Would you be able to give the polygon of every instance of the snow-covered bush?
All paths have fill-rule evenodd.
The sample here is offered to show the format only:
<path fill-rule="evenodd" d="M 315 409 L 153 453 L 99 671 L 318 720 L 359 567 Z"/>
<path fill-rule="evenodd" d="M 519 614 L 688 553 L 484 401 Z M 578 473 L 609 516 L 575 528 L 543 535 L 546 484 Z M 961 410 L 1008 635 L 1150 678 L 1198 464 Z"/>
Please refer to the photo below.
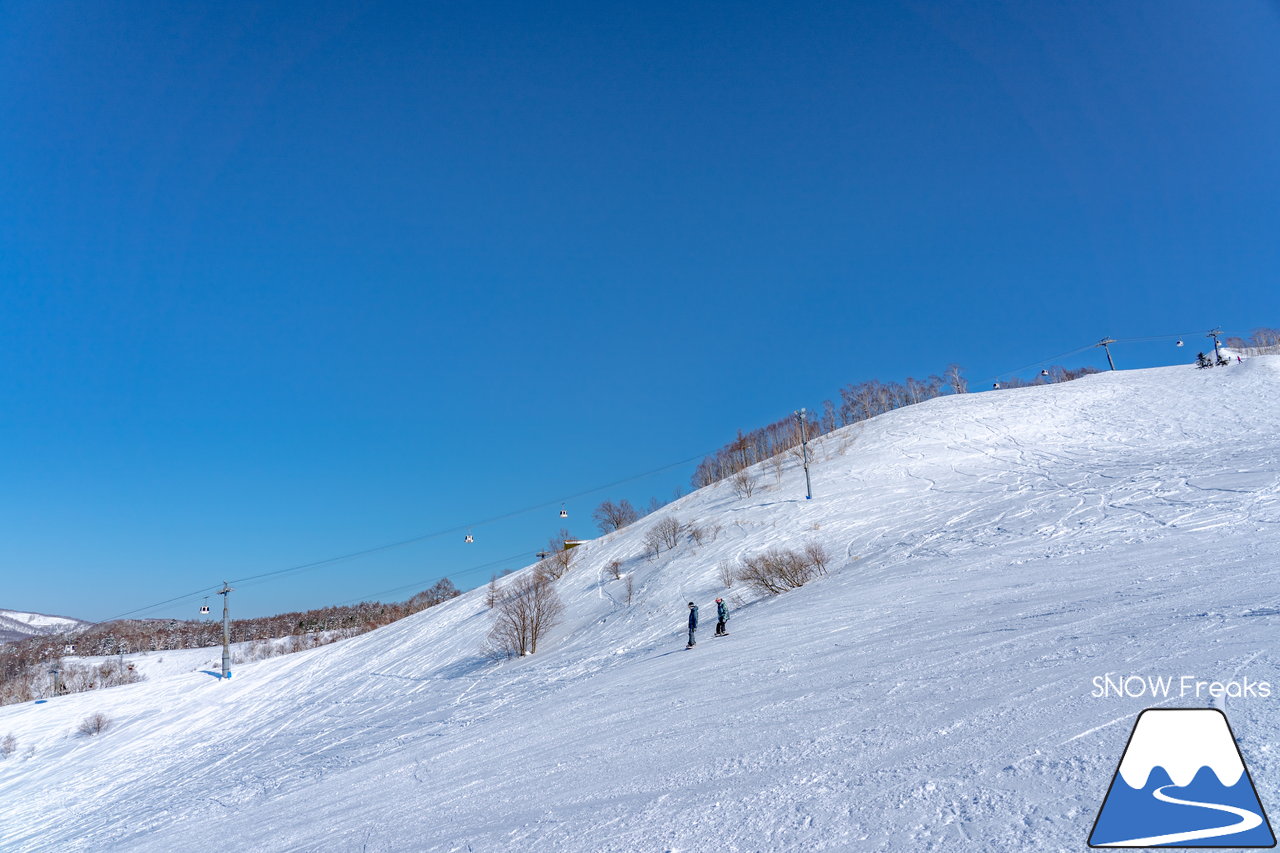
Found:
<path fill-rule="evenodd" d="M 13 734 L 9 733 L 0 742 L 0 758 L 7 758 L 11 756 L 16 752 L 17 746 L 17 741 Z"/>
<path fill-rule="evenodd" d="M 823 548 L 816 543 L 810 543 L 801 550 L 775 548 L 753 556 L 744 557 L 737 575 L 738 579 L 756 591 L 768 595 L 774 595 L 801 586 L 815 577 L 825 573 L 828 558 Z"/>
<path fill-rule="evenodd" d="M 104 714 L 100 712 L 96 712 L 83 719 L 77 729 L 78 734 L 82 736 L 93 736 L 101 733 L 107 729 L 111 724 L 110 719 Z"/>

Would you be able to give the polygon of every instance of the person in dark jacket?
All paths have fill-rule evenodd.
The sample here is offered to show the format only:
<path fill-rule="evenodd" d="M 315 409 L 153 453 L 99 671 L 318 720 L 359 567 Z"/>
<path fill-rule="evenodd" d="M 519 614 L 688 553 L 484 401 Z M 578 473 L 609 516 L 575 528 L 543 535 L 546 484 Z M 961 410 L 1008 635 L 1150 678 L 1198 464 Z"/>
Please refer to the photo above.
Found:
<path fill-rule="evenodd" d="M 729 618 L 729 612 L 727 607 L 722 598 L 716 598 L 717 612 L 717 621 L 715 633 L 716 636 L 722 636 L 727 635 L 727 622 Z"/>
<path fill-rule="evenodd" d="M 698 624 L 698 606 L 693 602 L 689 602 L 688 637 L 688 641 L 687 648 L 693 648 L 695 644 L 695 636 Z"/>

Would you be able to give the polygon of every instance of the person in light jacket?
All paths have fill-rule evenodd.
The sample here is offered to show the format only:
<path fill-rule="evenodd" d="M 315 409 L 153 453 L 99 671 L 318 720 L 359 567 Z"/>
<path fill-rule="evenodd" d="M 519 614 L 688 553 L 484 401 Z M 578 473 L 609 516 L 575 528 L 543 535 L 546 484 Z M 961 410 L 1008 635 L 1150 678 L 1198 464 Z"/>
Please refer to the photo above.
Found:
<path fill-rule="evenodd" d="M 717 612 L 717 621 L 715 633 L 716 636 L 722 636 L 727 635 L 727 622 L 729 618 L 729 612 L 727 607 L 722 598 L 716 598 Z"/>

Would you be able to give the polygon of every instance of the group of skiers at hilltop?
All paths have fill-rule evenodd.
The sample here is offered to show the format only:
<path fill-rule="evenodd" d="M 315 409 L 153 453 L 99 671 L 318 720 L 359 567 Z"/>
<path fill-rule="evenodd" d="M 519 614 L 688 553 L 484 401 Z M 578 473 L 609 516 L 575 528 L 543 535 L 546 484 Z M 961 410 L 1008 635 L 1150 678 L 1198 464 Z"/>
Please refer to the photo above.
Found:
<path fill-rule="evenodd" d="M 717 620 L 715 636 L 727 636 L 727 624 L 729 617 L 728 608 L 722 598 L 716 598 Z M 688 639 L 687 649 L 692 649 L 696 644 L 695 634 L 698 626 L 699 608 L 694 602 L 689 602 Z"/>

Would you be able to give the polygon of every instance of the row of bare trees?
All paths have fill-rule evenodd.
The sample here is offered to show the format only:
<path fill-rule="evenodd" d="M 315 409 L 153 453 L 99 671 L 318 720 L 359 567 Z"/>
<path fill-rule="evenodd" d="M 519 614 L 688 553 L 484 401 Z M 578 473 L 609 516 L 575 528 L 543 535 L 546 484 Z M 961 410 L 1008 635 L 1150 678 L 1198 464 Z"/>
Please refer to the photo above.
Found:
<path fill-rule="evenodd" d="M 1262 327 L 1252 331 L 1250 338 L 1246 339 L 1236 336 L 1229 337 L 1224 340 L 1224 344 L 1229 348 L 1245 356 L 1253 356 L 1280 352 L 1280 329 Z"/>
<path fill-rule="evenodd" d="M 909 377 L 902 382 L 884 382 L 873 380 L 847 385 L 841 389 L 839 404 L 827 399 L 803 428 L 808 438 L 824 435 L 840 427 L 871 418 L 897 408 L 951 393 L 966 393 L 967 383 L 959 366 L 951 364 L 942 375 L 932 375 L 924 379 Z M 692 486 L 700 488 L 733 476 L 757 463 L 776 457 L 799 446 L 802 439 L 802 426 L 794 417 L 787 417 L 748 432 L 739 430 L 735 439 L 701 462 L 692 475 Z M 749 492 L 751 487 L 745 480 L 734 484 L 739 493 Z"/>

